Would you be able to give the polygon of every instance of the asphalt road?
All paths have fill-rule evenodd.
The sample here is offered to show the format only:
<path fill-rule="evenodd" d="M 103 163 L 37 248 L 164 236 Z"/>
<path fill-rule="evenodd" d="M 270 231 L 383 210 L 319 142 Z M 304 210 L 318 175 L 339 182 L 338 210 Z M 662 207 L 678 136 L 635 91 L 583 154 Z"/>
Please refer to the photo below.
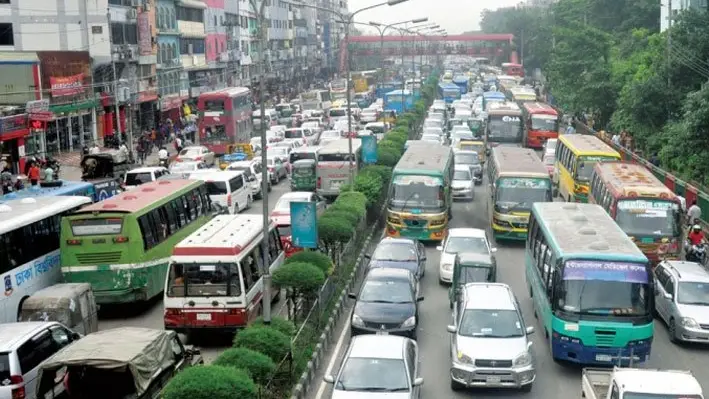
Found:
<path fill-rule="evenodd" d="M 427 247 L 427 273 L 421 284 L 424 298 L 420 310 L 420 325 L 418 335 L 423 382 L 422 398 L 471 398 L 474 394 L 476 398 L 523 397 L 547 399 L 580 397 L 581 389 L 580 367 L 558 364 L 552 361 L 548 344 L 545 340 L 541 324 L 534 318 L 532 304 L 525 282 L 524 267 L 524 244 L 497 243 L 498 281 L 508 284 L 512 287 L 522 307 L 526 322 L 537 330 L 532 337 L 537 363 L 537 377 L 532 392 L 527 394 L 513 391 L 485 390 L 454 392 L 450 389 L 449 369 L 450 365 L 449 348 L 449 333 L 445 330 L 451 319 L 446 287 L 440 286 L 437 280 L 438 272 L 439 253 L 434 246 Z M 643 367 L 691 370 L 700 382 L 705 392 L 709 392 L 709 346 L 677 345 L 670 343 L 665 325 L 656 321 L 653 349 L 650 361 Z M 475 202 L 462 202 L 454 204 L 452 227 L 471 227 L 489 229 L 486 204 L 489 199 L 486 183 L 477 188 Z M 349 320 L 340 324 L 340 330 L 333 335 L 337 341 L 332 347 L 332 352 L 324 361 L 318 377 L 326 374 L 336 374 L 340 366 L 349 341 Z M 308 392 L 308 397 L 316 399 L 330 398 L 332 386 L 321 382 L 321 377 Z"/>
<path fill-rule="evenodd" d="M 100 312 L 99 330 L 128 326 L 163 329 L 163 297 L 160 295 L 149 303 L 138 307 L 134 306 L 104 309 Z M 224 350 L 231 346 L 231 336 L 214 337 L 213 335 L 195 336 L 187 342 L 184 336 L 182 341 L 196 345 L 201 348 L 205 362 L 211 362 Z M 282 180 L 279 184 L 273 187 L 269 196 L 269 213 L 283 193 L 290 192 L 289 180 Z M 250 214 L 260 214 L 262 210 L 262 200 L 255 200 L 250 209 L 244 212 Z M 280 306 L 285 301 L 280 301 L 275 304 L 274 315 L 286 310 Z"/>

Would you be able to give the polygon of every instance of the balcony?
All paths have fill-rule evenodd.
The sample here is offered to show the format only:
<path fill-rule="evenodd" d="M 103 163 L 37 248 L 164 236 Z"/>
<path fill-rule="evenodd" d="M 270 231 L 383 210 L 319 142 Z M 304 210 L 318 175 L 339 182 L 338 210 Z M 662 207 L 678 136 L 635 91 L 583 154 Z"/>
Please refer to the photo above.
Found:
<path fill-rule="evenodd" d="M 186 69 L 197 68 L 202 68 L 207 66 L 205 54 L 194 54 L 192 55 L 181 55 L 181 61 L 182 67 Z"/>
<path fill-rule="evenodd" d="M 182 21 L 178 21 L 178 29 L 182 36 L 188 38 L 206 38 L 205 28 L 204 24 L 199 22 Z"/>
<path fill-rule="evenodd" d="M 112 23 L 137 23 L 137 12 L 135 8 L 129 7 L 113 5 L 110 5 L 109 8 L 110 19 Z"/>
<path fill-rule="evenodd" d="M 300 18 L 302 19 L 295 19 L 293 22 L 294 27 L 296 27 L 307 28 L 308 24 L 307 25 L 307 21 L 308 20 Z"/>
<path fill-rule="evenodd" d="M 182 61 L 180 57 L 178 57 L 173 59 L 161 60 L 161 63 L 157 64 L 157 68 L 160 69 L 166 69 L 181 68 L 182 66 Z"/>

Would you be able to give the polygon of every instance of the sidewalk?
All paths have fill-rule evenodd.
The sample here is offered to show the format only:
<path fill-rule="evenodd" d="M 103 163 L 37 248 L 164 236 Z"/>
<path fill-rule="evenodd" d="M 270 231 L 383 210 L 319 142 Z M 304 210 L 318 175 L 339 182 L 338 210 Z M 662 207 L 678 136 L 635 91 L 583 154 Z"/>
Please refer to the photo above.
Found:
<path fill-rule="evenodd" d="M 61 163 L 60 177 L 62 180 L 77 181 L 81 181 L 82 171 L 80 165 L 82 156 L 80 152 L 73 152 L 71 153 L 61 154 L 63 157 L 54 157 Z M 142 166 L 154 166 L 158 165 L 158 151 L 154 150 L 151 154 L 149 154 Z M 140 164 L 135 164 L 134 167 L 136 168 L 141 166 Z"/>

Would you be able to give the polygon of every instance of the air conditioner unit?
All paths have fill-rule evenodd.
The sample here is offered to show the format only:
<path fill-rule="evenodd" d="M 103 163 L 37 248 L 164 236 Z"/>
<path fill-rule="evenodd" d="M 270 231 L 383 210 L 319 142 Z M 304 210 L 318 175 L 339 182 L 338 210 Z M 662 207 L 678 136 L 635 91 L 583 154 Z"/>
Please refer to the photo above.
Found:
<path fill-rule="evenodd" d="M 151 7 L 151 5 L 149 1 L 145 1 L 143 4 L 143 11 L 150 11 Z"/>
<path fill-rule="evenodd" d="M 126 13 L 126 17 L 129 19 L 135 19 L 137 16 L 137 11 L 134 9 L 128 9 Z"/>

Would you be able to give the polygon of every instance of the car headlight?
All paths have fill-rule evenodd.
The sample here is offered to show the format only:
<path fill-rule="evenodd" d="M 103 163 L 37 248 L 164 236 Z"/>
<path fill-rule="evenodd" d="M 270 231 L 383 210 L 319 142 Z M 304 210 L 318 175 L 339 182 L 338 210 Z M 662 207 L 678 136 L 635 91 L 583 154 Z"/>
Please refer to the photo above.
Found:
<path fill-rule="evenodd" d="M 452 271 L 453 265 L 451 264 L 442 264 L 441 267 L 442 270 L 447 271 Z"/>
<path fill-rule="evenodd" d="M 694 328 L 698 327 L 699 326 L 697 322 L 692 318 L 688 317 L 685 317 L 681 319 L 681 325 L 685 327 Z"/>
<path fill-rule="evenodd" d="M 513 363 L 515 367 L 522 367 L 530 365 L 532 361 L 532 358 L 529 352 L 524 352 L 522 353 L 516 357 Z"/>
<path fill-rule="evenodd" d="M 416 325 L 416 318 L 417 317 L 413 316 L 409 318 L 402 323 L 401 327 L 404 328 L 412 327 Z"/>
<path fill-rule="evenodd" d="M 351 322 L 352 326 L 359 327 L 363 327 L 364 325 L 362 318 L 355 314 L 353 314 Z"/>
<path fill-rule="evenodd" d="M 465 354 L 460 351 L 458 351 L 456 355 L 458 362 L 465 364 L 474 364 L 474 359 L 471 357 Z"/>

